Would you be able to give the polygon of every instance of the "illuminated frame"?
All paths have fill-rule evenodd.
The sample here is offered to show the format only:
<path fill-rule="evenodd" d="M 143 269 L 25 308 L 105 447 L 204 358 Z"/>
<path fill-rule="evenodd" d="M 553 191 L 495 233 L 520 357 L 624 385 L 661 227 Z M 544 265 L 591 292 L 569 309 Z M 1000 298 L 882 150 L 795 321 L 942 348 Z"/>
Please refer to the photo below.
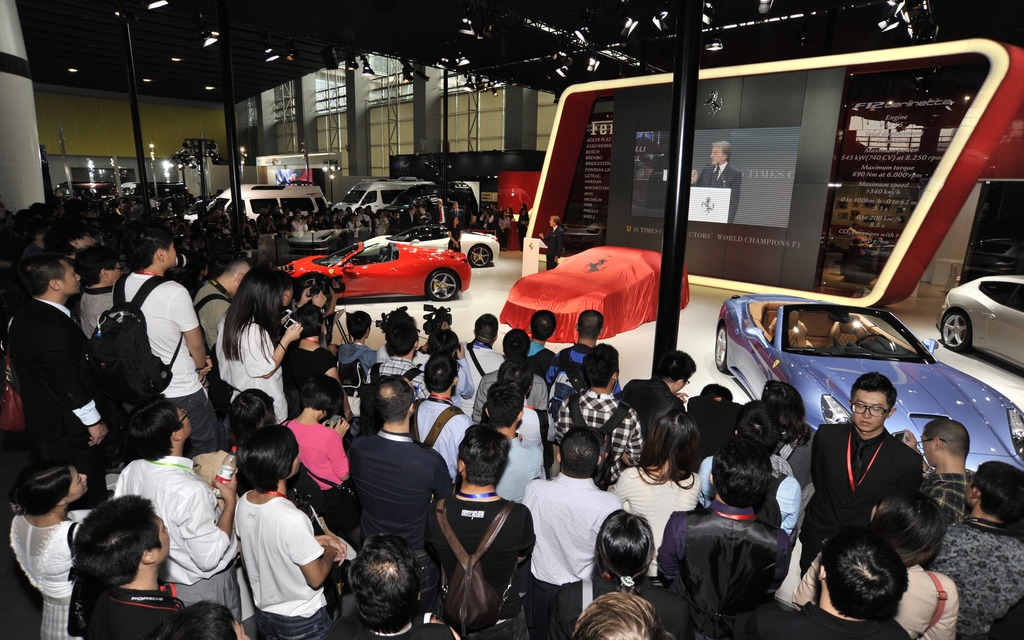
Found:
<path fill-rule="evenodd" d="M 1024 93 L 1016 88 L 1024 85 L 1024 50 L 990 40 L 974 39 L 939 44 L 702 70 L 699 79 L 707 80 L 842 67 L 849 73 L 879 72 L 949 64 L 977 54 L 987 59 L 990 69 L 926 187 L 922 190 L 918 202 L 870 294 L 855 299 L 858 304 L 868 306 L 899 302 L 913 293 L 938 248 L 986 167 L 1001 137 L 1024 104 Z M 535 228 L 545 229 L 551 215 L 563 216 L 591 107 L 598 98 L 612 96 L 620 89 L 672 83 L 671 73 L 651 76 L 574 85 L 564 91 L 558 106 L 541 176 L 529 233 L 532 238 Z M 786 294 L 849 305 L 850 297 L 689 274 L 689 281 L 695 284 L 750 293 Z"/>

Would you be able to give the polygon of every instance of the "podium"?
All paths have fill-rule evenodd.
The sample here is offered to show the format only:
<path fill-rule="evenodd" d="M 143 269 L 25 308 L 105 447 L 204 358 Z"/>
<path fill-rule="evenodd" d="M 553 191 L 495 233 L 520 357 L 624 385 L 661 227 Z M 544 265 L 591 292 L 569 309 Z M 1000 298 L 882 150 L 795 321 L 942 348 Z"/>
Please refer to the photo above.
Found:
<path fill-rule="evenodd" d="M 524 277 L 533 274 L 540 272 L 541 249 L 548 247 L 543 240 L 539 238 L 528 237 L 524 239 L 525 245 L 523 249 L 522 267 L 522 271 L 521 275 Z"/>
<path fill-rule="evenodd" d="M 732 192 L 730 188 L 710 187 L 691 187 L 688 211 L 688 221 L 724 223 L 729 222 L 729 211 Z"/>

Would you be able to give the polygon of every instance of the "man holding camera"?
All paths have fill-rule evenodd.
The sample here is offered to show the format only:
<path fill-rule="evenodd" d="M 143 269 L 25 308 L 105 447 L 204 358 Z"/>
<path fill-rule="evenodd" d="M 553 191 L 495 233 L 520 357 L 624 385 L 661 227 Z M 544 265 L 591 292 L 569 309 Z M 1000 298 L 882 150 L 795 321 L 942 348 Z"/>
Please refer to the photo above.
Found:
<path fill-rule="evenodd" d="M 181 284 L 168 280 L 154 289 L 141 305 L 152 352 L 164 362 L 170 364 L 172 375 L 170 383 L 163 392 L 165 398 L 188 414 L 191 424 L 191 456 L 219 450 L 217 419 L 204 387 L 205 376 L 212 368 L 212 360 L 207 353 L 200 324 L 188 292 Z M 126 276 L 125 297 L 130 301 L 146 281 L 153 277 L 161 277 L 179 261 L 171 232 L 160 224 L 142 222 L 129 231 L 125 246 L 131 273 Z"/>

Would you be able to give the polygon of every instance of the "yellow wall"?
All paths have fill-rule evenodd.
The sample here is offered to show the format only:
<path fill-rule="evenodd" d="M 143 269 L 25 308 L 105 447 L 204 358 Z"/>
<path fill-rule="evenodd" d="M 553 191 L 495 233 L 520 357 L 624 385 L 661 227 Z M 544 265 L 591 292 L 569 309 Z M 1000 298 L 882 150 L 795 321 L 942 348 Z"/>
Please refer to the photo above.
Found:
<path fill-rule="evenodd" d="M 35 92 L 35 99 L 39 137 L 50 154 L 61 153 L 56 123 L 62 124 L 68 155 L 123 156 L 135 156 L 130 107 L 127 99 L 109 99 L 40 92 Z M 217 105 L 206 107 L 187 107 L 141 102 L 140 113 L 145 155 L 149 154 L 149 143 L 154 144 L 154 152 L 158 158 L 165 158 L 177 151 L 184 139 L 204 137 L 215 140 L 223 150 L 226 140 L 223 108 Z"/>

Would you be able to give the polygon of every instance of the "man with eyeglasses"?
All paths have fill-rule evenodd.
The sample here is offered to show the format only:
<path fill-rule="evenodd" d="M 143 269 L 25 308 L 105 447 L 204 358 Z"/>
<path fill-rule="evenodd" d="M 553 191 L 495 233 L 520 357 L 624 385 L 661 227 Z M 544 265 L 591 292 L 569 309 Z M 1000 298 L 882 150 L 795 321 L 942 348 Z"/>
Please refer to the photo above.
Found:
<path fill-rule="evenodd" d="M 948 418 L 938 418 L 926 424 L 919 442 L 911 432 L 904 441 L 911 447 L 916 449 L 924 458 L 927 464 L 932 470 L 924 475 L 921 491 L 934 500 L 940 507 L 947 524 L 951 525 L 963 522 L 970 510 L 967 500 L 968 486 L 973 474 L 966 469 L 966 458 L 970 448 L 970 436 L 963 424 Z"/>
<path fill-rule="evenodd" d="M 885 421 L 895 410 L 897 391 L 890 380 L 879 372 L 870 372 L 859 377 L 854 383 L 851 395 L 851 423 L 819 425 L 812 447 L 811 471 L 815 492 L 808 505 L 800 537 L 803 546 L 800 563 L 803 574 L 826 542 L 844 526 L 865 526 L 869 524 L 872 509 L 879 499 L 897 488 L 919 489 L 923 470 L 920 457 L 886 430 Z"/>

